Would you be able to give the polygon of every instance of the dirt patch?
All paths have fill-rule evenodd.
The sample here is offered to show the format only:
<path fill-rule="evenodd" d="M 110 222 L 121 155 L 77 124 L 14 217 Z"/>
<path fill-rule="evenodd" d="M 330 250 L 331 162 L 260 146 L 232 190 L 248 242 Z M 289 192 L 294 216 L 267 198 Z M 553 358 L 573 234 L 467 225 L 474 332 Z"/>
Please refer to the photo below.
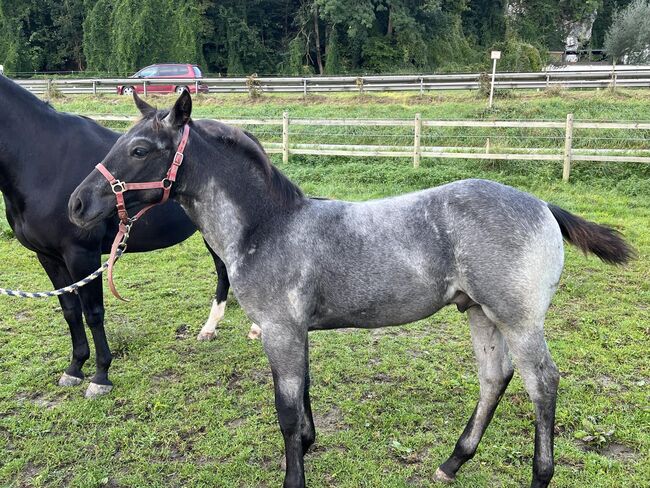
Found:
<path fill-rule="evenodd" d="M 178 340 L 184 340 L 188 338 L 190 334 L 189 327 L 187 324 L 182 324 L 176 329 L 175 334 L 175 339 Z"/>
<path fill-rule="evenodd" d="M 611 377 L 607 375 L 601 375 L 596 378 L 596 380 L 603 388 L 609 389 L 620 390 L 621 386 L 616 380 Z"/>
<path fill-rule="evenodd" d="M 394 379 L 389 375 L 385 373 L 377 373 L 372 376 L 372 379 L 374 383 L 378 383 L 389 384 L 394 383 Z"/>
<path fill-rule="evenodd" d="M 30 402 L 35 405 L 41 408 L 52 409 L 61 403 L 62 400 L 58 398 L 47 398 L 46 395 L 37 393 L 27 394 L 29 393 L 22 393 L 17 395 L 16 399 L 21 403 L 26 402 Z"/>
<path fill-rule="evenodd" d="M 636 452 L 630 447 L 620 443 L 612 442 L 600 447 L 591 445 L 581 441 L 577 441 L 581 450 L 585 452 L 594 452 L 610 459 L 622 462 L 634 461 L 638 456 Z"/>
<path fill-rule="evenodd" d="M 236 430 L 240 427 L 245 424 L 246 420 L 247 419 L 241 418 L 236 418 L 225 423 L 225 426 L 231 430 Z"/>
<path fill-rule="evenodd" d="M 32 316 L 31 312 L 27 310 L 23 310 L 19 312 L 14 316 L 15 320 L 19 322 L 24 322 L 30 320 Z"/>
<path fill-rule="evenodd" d="M 254 369 L 247 375 L 252 381 L 261 386 L 270 385 L 272 381 L 272 375 L 270 371 L 271 370 Z"/>
<path fill-rule="evenodd" d="M 600 454 L 609 458 L 624 462 L 636 459 L 637 453 L 631 448 L 622 444 L 618 443 L 610 443 L 604 447 L 600 450 Z"/>
<path fill-rule="evenodd" d="M 345 423 L 343 414 L 338 406 L 333 406 L 332 408 L 323 414 L 314 414 L 314 422 L 317 433 L 319 432 L 324 433 L 334 433 L 345 429 L 348 427 Z"/>
<path fill-rule="evenodd" d="M 181 375 L 169 369 L 157 374 L 156 374 L 151 377 L 151 382 L 156 385 L 160 384 L 169 383 L 179 383 L 182 379 Z"/>
<path fill-rule="evenodd" d="M 431 356 L 431 355 L 430 351 L 426 350 L 407 349 L 409 350 L 405 351 L 407 352 L 408 356 L 414 359 L 425 358 L 427 358 Z"/>

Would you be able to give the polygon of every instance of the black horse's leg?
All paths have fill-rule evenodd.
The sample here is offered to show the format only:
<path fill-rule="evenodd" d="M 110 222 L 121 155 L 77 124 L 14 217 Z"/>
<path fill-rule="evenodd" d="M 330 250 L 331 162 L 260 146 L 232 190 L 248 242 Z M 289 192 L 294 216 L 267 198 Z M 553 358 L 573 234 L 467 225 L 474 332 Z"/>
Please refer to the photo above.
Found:
<path fill-rule="evenodd" d="M 200 341 L 207 341 L 212 340 L 215 336 L 215 332 L 218 322 L 223 318 L 225 311 L 227 298 L 230 285 L 225 265 L 219 257 L 204 240 L 204 242 L 214 261 L 218 279 L 216 291 L 209 317 L 196 338 Z"/>
<path fill-rule="evenodd" d="M 304 488 L 305 484 L 304 469 L 303 434 L 305 430 L 305 419 L 307 415 L 304 402 L 305 394 L 307 335 L 306 330 L 269 324 L 263 324 L 263 330 L 262 341 L 272 369 L 274 384 L 276 409 L 280 426 L 284 439 L 285 447 L 286 469 L 283 488 Z"/>
<path fill-rule="evenodd" d="M 206 322 L 197 336 L 197 340 L 202 341 L 207 341 L 212 340 L 215 336 L 215 331 L 218 324 L 225 314 L 226 303 L 230 284 L 225 264 L 204 240 L 205 246 L 209 251 L 213 259 L 218 277 L 217 287 L 210 314 Z M 252 323 L 248 336 L 251 339 L 258 339 L 261 335 L 261 328 L 257 325 Z"/>
<path fill-rule="evenodd" d="M 79 296 L 86 323 L 90 329 L 95 347 L 96 357 L 96 370 L 86 391 L 86 397 L 90 398 L 111 392 L 112 384 L 108 377 L 108 371 L 112 360 L 112 356 L 107 341 L 104 328 L 104 312 L 102 280 L 98 278 L 87 285 L 79 289 Z M 101 256 L 99 252 L 80 249 L 75 249 L 68 252 L 65 257 L 67 267 L 73 279 L 78 280 L 83 278 L 97 269 L 101 263 Z"/>
<path fill-rule="evenodd" d="M 480 307 L 475 306 L 468 309 L 473 346 L 478 364 L 480 390 L 478 403 L 466 427 L 460 437 L 451 456 L 440 466 L 435 475 L 438 481 L 448 482 L 453 480 L 460 467 L 467 461 L 472 458 L 485 431 L 491 420 L 501 398 L 506 389 L 513 374 L 513 368 L 509 358 L 506 343 L 499 329 L 485 315 Z"/>
<path fill-rule="evenodd" d="M 74 386 L 81 383 L 84 376 L 82 370 L 83 365 L 90 355 L 89 347 L 82 318 L 81 304 L 76 294 L 65 294 L 58 297 L 65 320 L 68 324 L 72 341 L 72 360 L 57 383 L 61 386 Z M 37 256 L 55 288 L 62 288 L 72 283 L 72 279 L 62 260 L 38 253 Z"/>
<path fill-rule="evenodd" d="M 309 357 L 308 344 L 306 341 L 305 348 L 305 373 L 303 399 L 304 405 L 304 418 L 301 435 L 303 455 L 307 452 L 310 446 L 314 443 L 316 436 L 315 426 L 314 424 L 309 393 L 310 385 Z"/>

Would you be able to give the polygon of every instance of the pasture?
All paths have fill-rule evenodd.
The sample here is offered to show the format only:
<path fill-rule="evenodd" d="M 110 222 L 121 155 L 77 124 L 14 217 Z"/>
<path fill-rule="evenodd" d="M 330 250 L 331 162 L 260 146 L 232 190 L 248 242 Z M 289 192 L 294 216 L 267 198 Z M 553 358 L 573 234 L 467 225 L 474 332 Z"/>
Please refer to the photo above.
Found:
<path fill-rule="evenodd" d="M 70 486 L 80 487 L 279 486 L 282 478 L 282 439 L 276 423 L 271 376 L 260 342 L 245 339 L 250 323 L 233 298 L 212 342 L 200 343 L 194 339 L 208 314 L 215 282 L 214 267 L 198 233 L 182 244 L 168 250 L 124 257 L 117 266 L 116 282 L 130 304 L 107 298 L 106 328 L 115 358 L 111 371 L 115 389 L 106 397 L 91 401 L 83 399 L 85 385 L 62 390 L 55 384 L 69 357 L 69 335 L 56 300 L 34 301 L 0 298 L 0 485 L 9 487 Z M 566 246 L 566 269 L 546 321 L 546 338 L 562 376 L 557 405 L 555 487 L 643 487 L 650 478 L 650 359 L 650 168 L 639 165 L 578 163 L 569 184 L 561 183 L 561 164 L 536 162 L 485 162 L 423 159 L 419 169 L 413 169 L 408 159 L 294 157 L 281 168 L 309 194 L 356 200 L 399 194 L 470 177 L 488 178 L 521 188 L 584 217 L 620 229 L 639 252 L 639 259 L 625 268 L 613 268 Z M 313 487 L 430 487 L 436 467 L 448 456 L 476 403 L 478 384 L 466 318 L 450 306 L 430 318 L 407 326 L 366 331 L 348 330 L 311 333 L 312 400 L 317 431 L 316 443 L 306 458 L 307 483 Z M 650 121 L 650 92 L 527 94 L 499 99 L 496 112 L 486 112 L 484 101 L 465 94 L 418 97 L 401 95 L 308 97 L 265 96 L 259 101 L 242 96 L 198 97 L 194 117 L 278 116 L 284 110 L 301 117 L 411 118 L 417 111 L 427 118 L 472 118 L 563 119 L 569 111 L 584 119 Z M 529 483 L 533 443 L 533 408 L 516 373 L 476 454 L 460 472 L 455 487 L 523 486 Z M 0 221 L 0 286 L 35 290 L 51 288 L 34 255 L 18 244 Z M 52 100 L 57 109 L 88 114 L 135 114 L 129 99 L 110 97 L 76 97 Z M 152 98 L 160 106 L 171 105 L 173 98 Z M 93 362 L 84 367 L 90 377 Z M 612 148 L 621 142 L 612 136 Z"/>

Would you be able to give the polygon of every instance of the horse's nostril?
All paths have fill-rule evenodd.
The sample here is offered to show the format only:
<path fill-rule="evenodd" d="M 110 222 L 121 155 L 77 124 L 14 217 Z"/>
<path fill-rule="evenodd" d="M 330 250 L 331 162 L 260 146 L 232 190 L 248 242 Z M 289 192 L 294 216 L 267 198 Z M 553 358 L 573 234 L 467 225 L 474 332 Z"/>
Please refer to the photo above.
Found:
<path fill-rule="evenodd" d="M 76 198 L 76 199 L 73 204 L 72 210 L 74 215 L 79 216 L 82 214 L 84 205 L 83 204 L 82 200 L 80 198 Z"/>

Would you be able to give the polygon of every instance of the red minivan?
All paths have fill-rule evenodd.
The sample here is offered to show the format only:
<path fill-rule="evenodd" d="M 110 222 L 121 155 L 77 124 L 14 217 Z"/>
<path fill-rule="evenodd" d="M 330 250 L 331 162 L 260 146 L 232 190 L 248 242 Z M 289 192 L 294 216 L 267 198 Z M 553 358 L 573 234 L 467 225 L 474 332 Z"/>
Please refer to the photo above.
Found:
<path fill-rule="evenodd" d="M 196 79 L 201 79 L 203 76 L 199 67 L 191 64 L 155 64 L 142 69 L 129 78 L 165 79 L 163 78 L 183 79 L 187 79 L 187 83 L 167 84 L 147 84 L 147 93 L 181 93 L 183 90 L 187 90 L 191 93 L 196 93 L 197 89 L 201 93 L 208 93 L 209 90 L 207 85 L 200 83 L 196 83 Z M 121 85 L 117 86 L 117 93 L 121 95 L 130 95 L 135 91 L 139 94 L 144 92 L 143 84 L 133 85 Z"/>

